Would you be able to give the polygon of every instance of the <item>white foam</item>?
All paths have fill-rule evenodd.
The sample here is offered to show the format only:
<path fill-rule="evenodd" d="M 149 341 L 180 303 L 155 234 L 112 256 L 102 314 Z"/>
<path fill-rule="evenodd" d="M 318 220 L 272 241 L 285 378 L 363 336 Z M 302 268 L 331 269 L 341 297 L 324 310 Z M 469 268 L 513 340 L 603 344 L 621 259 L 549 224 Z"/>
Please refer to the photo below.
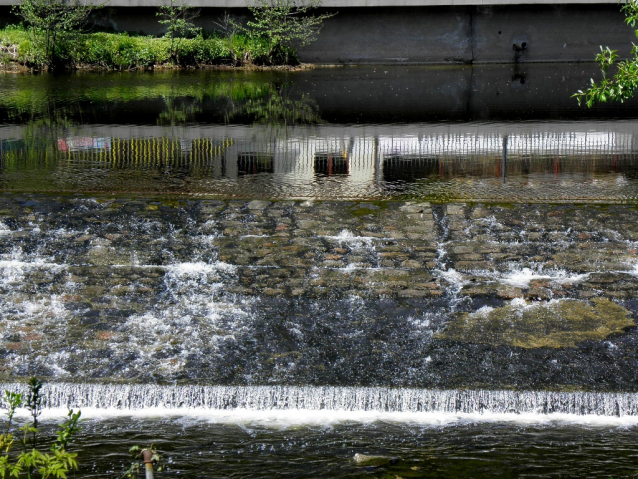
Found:
<path fill-rule="evenodd" d="M 487 423 L 510 423 L 524 425 L 544 425 L 555 426 L 575 424 L 597 427 L 638 427 L 638 417 L 631 416 L 615 417 L 590 415 L 578 416 L 562 414 L 472 413 L 460 413 L 456 414 L 423 412 L 332 411 L 324 410 L 315 411 L 299 410 L 260 410 L 241 408 L 225 410 L 209 410 L 193 408 L 172 409 L 168 408 L 147 408 L 139 410 L 124 410 L 113 408 L 102 409 L 90 408 L 81 408 L 81 418 L 89 420 L 107 420 L 115 418 L 130 418 L 154 420 L 175 419 L 188 423 L 199 422 L 215 424 L 256 425 L 278 429 L 285 429 L 290 427 L 331 425 L 348 423 L 368 424 L 377 422 L 436 427 L 453 427 L 464 424 Z M 57 408 L 45 410 L 39 419 L 46 422 L 59 422 L 67 417 L 68 409 Z M 17 420 L 28 419 L 28 410 L 19 410 L 16 415 Z"/>
<path fill-rule="evenodd" d="M 530 306 L 528 302 L 525 299 L 521 298 L 515 298 L 510 301 L 510 305 L 515 308 L 520 309 L 526 308 Z"/>
<path fill-rule="evenodd" d="M 201 262 L 187 262 L 183 263 L 179 263 L 170 265 L 166 268 L 169 273 L 173 273 L 179 276 L 198 276 L 204 274 L 214 274 L 220 272 L 229 273 L 233 273 L 237 270 L 235 266 L 224 262 L 207 263 Z"/>
<path fill-rule="evenodd" d="M 503 283 L 513 286 L 523 288 L 528 288 L 531 282 L 537 280 L 548 280 L 553 283 L 562 284 L 574 284 L 582 281 L 588 278 L 589 274 L 571 274 L 563 270 L 551 270 L 543 273 L 542 269 L 534 270 L 530 268 L 523 268 L 523 269 L 511 271 L 503 276 L 500 281 Z"/>
<path fill-rule="evenodd" d="M 344 229 L 336 236 L 324 236 L 324 238 L 338 242 L 341 245 L 345 243 L 347 245 L 354 248 L 372 247 L 374 242 L 379 240 L 380 238 L 362 236 L 358 236 L 354 235 L 350 230 Z"/>
<path fill-rule="evenodd" d="M 474 312 L 469 315 L 475 317 L 487 318 L 490 312 L 491 312 L 495 309 L 494 308 L 490 306 L 483 306 L 483 307 Z"/>
<path fill-rule="evenodd" d="M 439 270 L 437 271 L 440 276 L 449 283 L 459 288 L 468 283 L 468 282 L 463 275 L 451 267 L 450 269 L 446 270 Z"/>
<path fill-rule="evenodd" d="M 632 270 L 627 271 L 627 273 L 635 277 L 638 277 L 638 262 L 632 265 Z"/>

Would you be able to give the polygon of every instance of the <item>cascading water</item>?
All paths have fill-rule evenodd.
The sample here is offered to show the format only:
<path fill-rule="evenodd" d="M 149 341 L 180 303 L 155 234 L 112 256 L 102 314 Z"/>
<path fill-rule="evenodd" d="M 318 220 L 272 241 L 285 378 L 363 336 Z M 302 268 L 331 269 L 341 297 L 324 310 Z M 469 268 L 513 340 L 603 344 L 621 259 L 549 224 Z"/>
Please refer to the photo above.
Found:
<path fill-rule="evenodd" d="M 42 389 L 43 406 L 52 409 L 110 409 L 133 415 L 157 409 L 156 414 L 188 412 L 194 409 L 203 414 L 206 410 L 219 411 L 247 410 L 256 412 L 261 411 L 347 412 L 472 414 L 479 415 L 509 414 L 514 415 L 541 414 L 585 416 L 638 417 L 638 393 L 606 393 L 475 390 L 431 390 L 339 387 L 255 386 L 176 386 L 73 384 L 50 383 Z M 15 384 L 1 384 L 3 390 L 26 392 L 26 387 Z"/>
<path fill-rule="evenodd" d="M 495 389 L 581 389 L 599 391 L 632 391 L 633 378 L 620 371 L 631 370 L 635 359 L 633 321 L 635 283 L 632 209 L 618 206 L 606 226 L 608 232 L 593 240 L 589 224 L 601 215 L 596 209 L 516 206 L 509 208 L 449 204 L 445 216 L 436 216 L 427 204 L 395 202 L 382 207 L 357 202 L 345 208 L 340 203 L 183 201 L 165 205 L 153 200 L 90 200 L 35 195 L 29 199 L 3 198 L 7 233 L 0 236 L 3 346 L 8 378 L 36 374 L 56 380 L 88 381 L 115 378 L 142 382 L 244 385 L 290 384 L 484 389 L 486 381 Z M 546 327 L 534 320 L 536 313 L 555 318 Z M 574 322 L 581 316 L 602 319 L 598 323 Z M 596 353 L 584 354 L 582 347 L 572 346 L 584 342 Z M 551 232 L 531 236 L 529 229 L 545 229 Z M 33 218 L 25 219 L 24 208 L 31 209 Z M 559 240 L 547 243 L 549 234 Z"/>

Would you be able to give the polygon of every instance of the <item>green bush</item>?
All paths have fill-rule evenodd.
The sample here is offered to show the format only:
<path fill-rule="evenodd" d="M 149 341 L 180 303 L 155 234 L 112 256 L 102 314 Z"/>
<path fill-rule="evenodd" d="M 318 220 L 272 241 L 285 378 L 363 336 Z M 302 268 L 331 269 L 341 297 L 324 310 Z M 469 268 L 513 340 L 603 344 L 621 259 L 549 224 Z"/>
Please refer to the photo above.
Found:
<path fill-rule="evenodd" d="M 216 38 L 206 39 L 201 35 L 196 38 L 183 40 L 179 45 L 177 54 L 181 64 L 186 66 L 191 65 L 209 65 L 232 64 L 232 55 L 230 51 L 221 39 Z"/>
<path fill-rule="evenodd" d="M 33 478 L 37 476 L 43 479 L 66 479 L 68 473 L 77 469 L 78 465 L 76 461 L 77 453 L 71 453 L 67 451 L 67 447 L 80 430 L 79 421 L 81 413 L 69 410 L 66 422 L 60 426 L 56 433 L 57 437 L 47 452 L 43 449 L 38 436 L 39 416 L 42 411 L 42 396 L 40 392 L 43 384 L 38 378 L 34 377 L 28 381 L 28 390 L 25 394 L 6 391 L 2 401 L 7 407 L 4 433 L 0 435 L 0 477 L 5 478 L 12 477 L 16 478 L 23 477 Z M 31 419 L 20 428 L 13 427 L 13 419 L 18 407 L 25 407 L 29 412 Z M 14 450 L 19 447 L 20 453 Z"/>
<path fill-rule="evenodd" d="M 99 67 L 117 70 L 139 69 L 172 64 L 170 39 L 147 36 L 135 36 L 124 33 L 119 34 L 99 32 L 95 33 L 79 34 L 67 37 L 56 46 L 56 56 L 64 61 L 67 68 L 90 67 Z M 181 66 L 227 65 L 232 66 L 286 64 L 297 64 L 298 60 L 293 49 L 282 46 L 273 53 L 267 39 L 252 35 L 238 34 L 230 38 L 213 36 L 208 38 L 200 34 L 197 38 L 182 40 L 176 47 L 176 56 Z M 44 53 L 39 46 L 39 42 L 35 42 L 24 28 L 17 26 L 9 26 L 0 30 L 0 53 L 7 47 L 17 46 L 18 58 L 7 58 L 6 54 L 1 57 L 4 62 L 11 61 L 35 68 L 42 64 Z"/>
<path fill-rule="evenodd" d="M 76 44 L 76 49 L 72 58 L 74 65 L 99 66 L 111 69 L 123 70 L 139 68 L 146 68 L 166 63 L 170 60 L 169 43 L 166 39 L 156 39 L 144 36 L 134 37 L 123 34 L 94 33 L 82 36 Z"/>

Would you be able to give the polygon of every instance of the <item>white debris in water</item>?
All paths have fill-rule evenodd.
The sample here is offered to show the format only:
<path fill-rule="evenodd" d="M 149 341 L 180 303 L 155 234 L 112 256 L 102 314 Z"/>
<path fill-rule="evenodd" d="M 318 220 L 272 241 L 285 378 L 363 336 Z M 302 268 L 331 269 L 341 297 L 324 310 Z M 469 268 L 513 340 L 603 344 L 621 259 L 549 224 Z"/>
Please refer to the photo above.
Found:
<path fill-rule="evenodd" d="M 355 237 L 353 233 L 346 229 L 344 229 L 334 238 L 343 241 L 348 240 L 356 238 Z"/>
<path fill-rule="evenodd" d="M 359 267 L 356 263 L 351 263 L 346 266 L 338 269 L 344 272 L 352 272 L 357 270 L 360 269 L 360 265 Z"/>
<path fill-rule="evenodd" d="M 409 316 L 406 321 L 418 328 L 423 329 L 428 329 L 431 327 L 432 321 L 431 317 L 432 313 L 425 313 L 423 317 L 417 318 Z"/>

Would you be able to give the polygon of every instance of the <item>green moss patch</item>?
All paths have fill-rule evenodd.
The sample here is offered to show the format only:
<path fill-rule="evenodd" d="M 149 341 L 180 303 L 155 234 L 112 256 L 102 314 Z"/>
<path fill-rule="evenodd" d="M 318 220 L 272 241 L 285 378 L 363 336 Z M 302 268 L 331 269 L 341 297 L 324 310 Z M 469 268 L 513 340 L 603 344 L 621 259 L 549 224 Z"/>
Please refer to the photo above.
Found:
<path fill-rule="evenodd" d="M 573 300 L 556 300 L 547 302 L 527 304 L 522 300 L 514 300 L 501 308 L 484 308 L 472 313 L 462 313 L 453 320 L 446 329 L 436 334 L 436 338 L 483 344 L 504 345 L 526 348 L 539 348 L 543 347 L 558 348 L 574 347 L 579 343 L 588 340 L 601 340 L 612 334 L 621 333 L 627 328 L 635 325 L 628 310 L 604 298 L 596 298 L 591 301 Z"/>

